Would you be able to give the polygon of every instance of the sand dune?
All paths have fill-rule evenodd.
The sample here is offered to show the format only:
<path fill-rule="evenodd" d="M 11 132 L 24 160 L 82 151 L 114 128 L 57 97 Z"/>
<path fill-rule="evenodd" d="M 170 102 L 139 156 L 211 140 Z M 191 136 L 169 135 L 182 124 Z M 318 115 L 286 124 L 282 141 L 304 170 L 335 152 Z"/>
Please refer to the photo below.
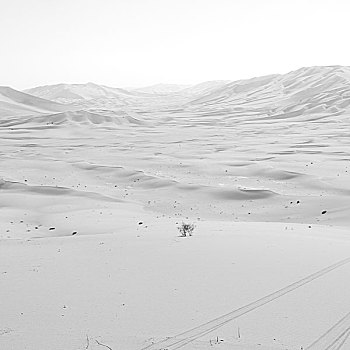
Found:
<path fill-rule="evenodd" d="M 42 124 L 55 125 L 77 124 L 80 125 L 93 125 L 97 126 L 99 125 L 114 124 L 118 125 L 125 124 L 143 124 L 143 121 L 133 117 L 126 112 L 115 113 L 107 115 L 100 114 L 96 113 L 92 113 L 84 110 L 78 111 L 72 111 L 49 115 L 46 115 L 30 119 L 29 122 L 44 125 Z"/>
<path fill-rule="evenodd" d="M 107 111 L 94 110 L 90 111 L 82 110 L 74 110 L 60 113 L 48 114 L 41 114 L 34 116 L 11 117 L 1 120 L 0 121 L 0 126 L 5 127 L 24 126 L 29 128 L 38 127 L 42 129 L 50 127 L 81 126 L 99 126 L 110 127 L 127 124 L 147 125 L 148 122 L 134 112 L 130 112 L 122 110 L 116 111 Z"/>
<path fill-rule="evenodd" d="M 0 117 L 10 117 L 16 115 L 23 115 L 38 114 L 50 111 L 52 112 L 56 111 L 62 111 L 68 108 L 57 103 L 40 98 L 24 93 L 20 92 L 9 87 L 0 86 Z"/>
<path fill-rule="evenodd" d="M 328 345 L 338 337 L 337 347 L 342 340 L 343 325 L 327 333 L 349 311 L 348 284 L 349 265 L 344 265 L 298 289 L 204 334 L 192 335 L 191 330 L 246 305 L 349 257 L 350 193 L 350 137 L 350 67 L 304 67 L 284 75 L 272 75 L 237 81 L 213 81 L 190 86 L 159 85 L 134 91 L 90 84 L 62 84 L 29 89 L 33 96 L 7 88 L 0 88 L 0 289 L 2 293 L 0 324 L 0 349 L 100 349 L 103 343 L 114 349 L 140 350 L 146 348 L 160 350 L 159 341 L 176 336 L 182 349 L 295 349 L 306 348 L 318 339 Z M 193 237 L 179 238 L 178 226 L 182 221 L 196 224 Z"/>
<path fill-rule="evenodd" d="M 58 102 L 65 103 L 70 103 L 75 101 L 96 99 L 101 98 L 111 98 L 120 99 L 124 98 L 128 96 L 141 95 L 135 92 L 134 92 L 119 88 L 114 88 L 96 84 L 92 83 L 88 83 L 86 84 L 64 84 L 50 85 L 38 87 L 33 88 L 25 90 L 26 93 L 39 97 Z"/>

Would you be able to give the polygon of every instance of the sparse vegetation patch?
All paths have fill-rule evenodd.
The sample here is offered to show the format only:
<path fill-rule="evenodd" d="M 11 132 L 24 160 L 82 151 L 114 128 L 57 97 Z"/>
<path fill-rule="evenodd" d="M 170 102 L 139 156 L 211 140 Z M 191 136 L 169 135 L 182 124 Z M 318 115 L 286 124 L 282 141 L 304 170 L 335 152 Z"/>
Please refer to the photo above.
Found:
<path fill-rule="evenodd" d="M 195 228 L 195 225 L 190 223 L 186 223 L 182 222 L 182 223 L 179 227 L 178 225 L 178 229 L 180 233 L 181 237 L 192 236 L 193 232 Z"/>

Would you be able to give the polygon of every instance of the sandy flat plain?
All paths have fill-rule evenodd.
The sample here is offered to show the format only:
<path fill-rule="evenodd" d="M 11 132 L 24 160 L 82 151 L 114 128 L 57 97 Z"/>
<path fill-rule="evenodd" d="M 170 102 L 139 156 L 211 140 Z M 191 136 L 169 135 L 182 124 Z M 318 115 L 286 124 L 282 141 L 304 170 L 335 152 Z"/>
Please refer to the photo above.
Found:
<path fill-rule="evenodd" d="M 281 75 L 274 75 L 237 82 L 223 81 L 209 82 L 190 87 L 161 86 L 130 91 L 88 84 L 81 86 L 47 86 L 23 93 L 0 87 L 0 349 L 10 350 L 147 349 L 297 350 L 304 349 L 323 350 L 350 349 L 350 278 L 350 69 L 346 67 L 312 67 Z M 192 237 L 179 237 L 178 227 L 182 222 L 195 223 L 195 229 Z"/>

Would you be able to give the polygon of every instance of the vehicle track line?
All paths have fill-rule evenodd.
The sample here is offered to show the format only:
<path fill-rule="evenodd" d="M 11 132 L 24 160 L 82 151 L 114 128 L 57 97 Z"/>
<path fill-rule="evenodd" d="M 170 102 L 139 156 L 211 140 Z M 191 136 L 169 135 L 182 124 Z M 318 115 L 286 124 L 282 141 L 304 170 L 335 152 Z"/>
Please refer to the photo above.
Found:
<path fill-rule="evenodd" d="M 337 348 L 334 350 L 340 350 L 344 344 L 345 344 L 348 339 L 350 335 L 350 331 L 348 331 L 348 332 L 344 337 L 344 338 Z"/>
<path fill-rule="evenodd" d="M 334 333 L 338 331 L 345 327 L 347 322 L 349 325 L 350 317 L 350 312 L 349 312 L 335 324 L 317 339 L 304 350 L 317 350 L 321 348 L 323 342 L 327 341 L 327 336 L 331 337 L 333 332 Z"/>
<path fill-rule="evenodd" d="M 338 341 L 342 339 L 343 337 L 343 342 L 345 337 L 345 341 L 346 340 L 345 336 L 346 337 L 348 332 L 350 331 L 350 327 L 346 328 L 340 335 L 339 334 L 337 338 L 333 340 L 334 341 L 323 350 L 332 350 L 330 349 L 334 346 L 332 345 L 337 345 Z M 340 343 L 341 347 L 343 344 L 342 340 Z"/>
<path fill-rule="evenodd" d="M 170 350 L 177 349 L 203 336 L 233 320 L 273 301 L 278 298 L 299 288 L 304 285 L 309 283 L 318 278 L 350 262 L 350 257 L 349 257 L 338 262 L 316 272 L 306 277 L 283 288 L 242 307 L 225 314 L 182 333 L 142 348 L 141 350 Z"/>

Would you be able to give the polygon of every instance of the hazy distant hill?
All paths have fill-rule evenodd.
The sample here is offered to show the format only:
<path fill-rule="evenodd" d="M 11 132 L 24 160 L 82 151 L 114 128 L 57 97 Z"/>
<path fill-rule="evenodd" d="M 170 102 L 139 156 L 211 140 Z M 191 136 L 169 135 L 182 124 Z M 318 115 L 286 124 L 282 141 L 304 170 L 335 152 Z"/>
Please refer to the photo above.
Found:
<path fill-rule="evenodd" d="M 69 108 L 75 110 L 99 110 L 99 115 L 122 108 L 126 108 L 139 112 L 163 110 L 176 111 L 194 110 L 199 111 L 201 115 L 211 113 L 207 110 L 216 110 L 215 115 L 218 110 L 230 113 L 224 118 L 242 117 L 246 120 L 256 118 L 267 121 L 278 118 L 293 118 L 297 117 L 310 118 L 343 114 L 350 110 L 350 67 L 328 66 L 325 67 L 310 67 L 302 68 L 283 75 L 271 75 L 236 81 L 222 80 L 205 82 L 187 87 L 183 85 L 169 84 L 159 84 L 148 87 L 132 90 L 108 87 L 91 83 L 85 84 L 65 84 L 49 85 L 26 90 L 26 92 L 46 100 L 38 99 L 22 93 L 18 92 L 16 96 L 22 96 L 21 103 L 17 101 L 13 107 L 14 89 L 10 101 L 3 97 L 2 110 L 7 110 L 9 114 L 12 108 L 19 112 L 27 114 L 32 111 L 40 111 L 44 110 L 57 111 L 68 110 L 55 102 L 70 103 Z M 169 120 L 174 116 L 168 115 Z"/>
<path fill-rule="evenodd" d="M 201 94 L 187 103 L 187 107 L 196 108 L 215 108 L 219 107 L 233 109 L 246 115 L 255 114 L 260 118 L 285 118 L 295 117 L 303 115 L 322 114 L 341 114 L 349 110 L 350 102 L 350 67 L 332 66 L 327 67 L 308 67 L 299 69 L 283 75 L 273 75 L 231 82 L 208 92 Z"/>
<path fill-rule="evenodd" d="M 122 100 L 128 97 L 142 96 L 142 94 L 126 90 L 125 89 L 109 87 L 92 83 L 88 83 L 86 84 L 61 84 L 41 86 L 25 90 L 25 92 L 35 96 L 62 103 L 70 103 L 84 100 L 101 99 L 120 99 Z"/>
<path fill-rule="evenodd" d="M 193 85 L 189 85 L 169 84 L 155 84 L 155 85 L 143 87 L 141 88 L 132 89 L 133 91 L 137 91 L 146 93 L 157 94 L 167 94 L 176 93 L 181 91 L 192 86 Z"/>

